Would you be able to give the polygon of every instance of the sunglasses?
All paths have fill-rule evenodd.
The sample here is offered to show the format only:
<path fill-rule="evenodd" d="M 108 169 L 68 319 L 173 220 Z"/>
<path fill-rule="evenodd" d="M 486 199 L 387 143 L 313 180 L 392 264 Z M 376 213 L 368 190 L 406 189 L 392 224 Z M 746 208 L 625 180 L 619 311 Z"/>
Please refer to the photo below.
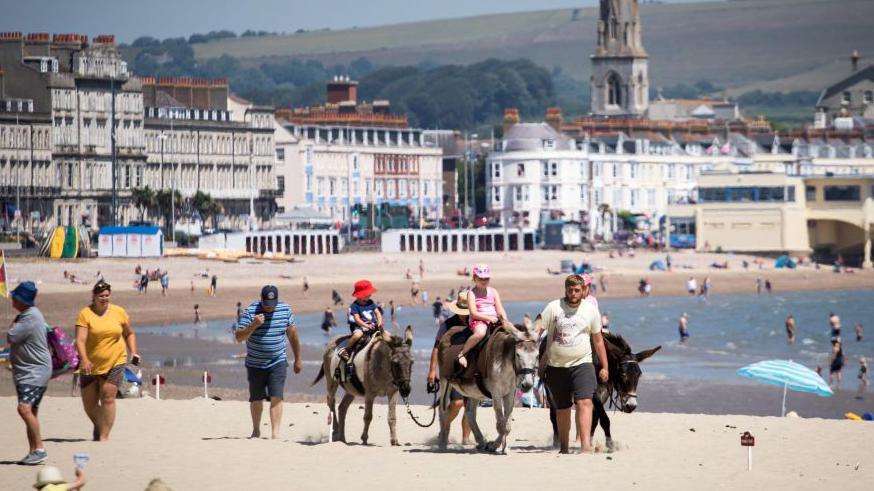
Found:
<path fill-rule="evenodd" d="M 93 294 L 99 294 L 105 291 L 111 291 L 111 286 L 110 284 L 103 281 L 99 281 L 101 282 L 96 283 L 93 289 Z"/>

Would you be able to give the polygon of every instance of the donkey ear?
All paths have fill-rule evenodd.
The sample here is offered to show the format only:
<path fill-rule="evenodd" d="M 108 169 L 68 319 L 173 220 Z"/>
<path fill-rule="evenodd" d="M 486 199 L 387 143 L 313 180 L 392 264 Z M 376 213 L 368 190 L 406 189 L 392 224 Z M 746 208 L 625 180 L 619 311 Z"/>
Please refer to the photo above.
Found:
<path fill-rule="evenodd" d="M 404 335 L 404 343 L 408 345 L 412 345 L 413 339 L 413 330 L 411 326 L 412 325 L 408 325 L 405 330 Z"/>
<path fill-rule="evenodd" d="M 544 329 L 542 315 L 538 314 L 534 321 L 533 325 L 535 329 L 535 332 L 539 334 Z"/>
<path fill-rule="evenodd" d="M 636 353 L 635 356 L 638 362 L 641 362 L 650 357 L 658 351 L 660 350 L 661 346 L 657 346 L 653 348 Z"/>
<path fill-rule="evenodd" d="M 389 331 L 383 329 L 381 332 L 382 337 L 385 342 L 391 342 L 392 340 L 392 336 L 390 332 Z"/>

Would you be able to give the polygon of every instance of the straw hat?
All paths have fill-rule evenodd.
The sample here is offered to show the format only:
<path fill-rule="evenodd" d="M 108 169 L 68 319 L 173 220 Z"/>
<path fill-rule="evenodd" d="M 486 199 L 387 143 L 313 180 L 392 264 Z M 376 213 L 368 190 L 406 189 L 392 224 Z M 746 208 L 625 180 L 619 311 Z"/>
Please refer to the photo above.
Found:
<path fill-rule="evenodd" d="M 37 475 L 37 480 L 33 487 L 38 489 L 44 486 L 52 484 L 60 484 L 65 482 L 61 472 L 57 467 L 50 466 L 46 466 L 39 471 Z"/>
<path fill-rule="evenodd" d="M 461 290 L 456 298 L 455 302 L 445 302 L 446 308 L 452 312 L 457 315 L 462 315 L 466 316 L 471 314 L 470 313 L 467 299 L 466 290 Z"/>

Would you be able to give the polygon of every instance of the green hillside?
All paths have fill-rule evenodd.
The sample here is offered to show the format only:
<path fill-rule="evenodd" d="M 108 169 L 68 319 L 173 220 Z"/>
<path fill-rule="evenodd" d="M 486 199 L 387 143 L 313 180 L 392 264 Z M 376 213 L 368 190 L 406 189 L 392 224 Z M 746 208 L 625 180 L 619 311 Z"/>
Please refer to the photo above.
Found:
<path fill-rule="evenodd" d="M 641 5 L 644 43 L 650 56 L 650 73 L 653 86 L 665 86 L 706 79 L 737 94 L 760 88 L 767 91 L 816 90 L 849 71 L 848 57 L 854 48 L 874 57 L 874 0 L 751 0 L 685 4 Z M 310 32 L 289 35 L 224 39 L 193 45 L 195 57 L 202 60 L 227 54 L 241 60 L 244 65 L 281 62 L 293 58 L 321 60 L 325 65 L 346 64 L 363 56 L 376 65 L 469 64 L 489 58 L 510 59 L 527 58 L 548 69 L 560 68 L 562 73 L 582 81 L 589 78 L 589 55 L 594 47 L 596 8 L 585 8 L 491 15 L 345 30 Z"/>

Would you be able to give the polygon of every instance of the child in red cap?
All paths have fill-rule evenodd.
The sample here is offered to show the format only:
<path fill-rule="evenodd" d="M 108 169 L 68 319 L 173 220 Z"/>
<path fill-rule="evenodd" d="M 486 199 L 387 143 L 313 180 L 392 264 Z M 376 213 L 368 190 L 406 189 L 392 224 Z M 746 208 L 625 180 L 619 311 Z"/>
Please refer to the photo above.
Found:
<path fill-rule="evenodd" d="M 382 312 L 370 297 L 377 291 L 369 280 L 360 280 L 354 284 L 353 296 L 356 300 L 351 305 L 349 309 L 349 323 L 352 334 L 345 347 L 339 350 L 338 354 L 344 361 L 348 362 L 351 355 L 360 339 L 366 334 L 370 334 L 383 326 Z"/>

